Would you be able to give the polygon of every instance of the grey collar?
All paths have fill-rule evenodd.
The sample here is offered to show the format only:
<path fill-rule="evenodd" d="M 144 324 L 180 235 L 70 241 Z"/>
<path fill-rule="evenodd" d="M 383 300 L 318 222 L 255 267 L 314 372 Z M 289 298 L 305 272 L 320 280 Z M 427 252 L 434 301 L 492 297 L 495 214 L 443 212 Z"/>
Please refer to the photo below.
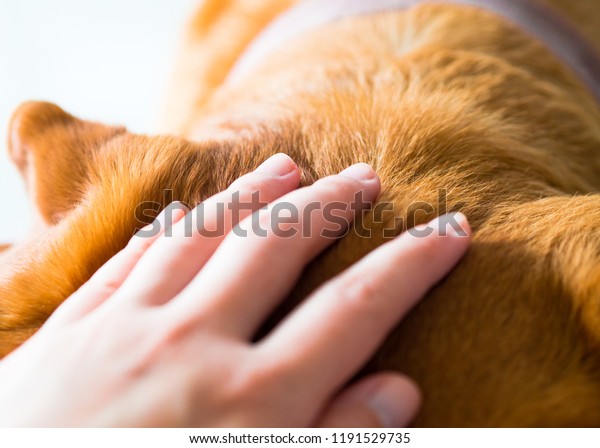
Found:
<path fill-rule="evenodd" d="M 540 4 L 534 0 L 448 0 L 448 3 L 469 5 L 491 11 L 504 17 L 544 43 L 551 50 L 581 78 L 595 96 L 600 102 L 600 60 L 595 50 L 573 26 L 548 7 Z M 402 10 L 425 2 L 444 3 L 444 1 L 426 0 L 307 0 L 291 8 L 276 19 L 253 41 L 234 67 L 229 76 L 229 80 L 234 80 L 244 75 L 263 58 L 284 42 L 310 30 L 334 21 L 350 17 L 381 12 Z"/>

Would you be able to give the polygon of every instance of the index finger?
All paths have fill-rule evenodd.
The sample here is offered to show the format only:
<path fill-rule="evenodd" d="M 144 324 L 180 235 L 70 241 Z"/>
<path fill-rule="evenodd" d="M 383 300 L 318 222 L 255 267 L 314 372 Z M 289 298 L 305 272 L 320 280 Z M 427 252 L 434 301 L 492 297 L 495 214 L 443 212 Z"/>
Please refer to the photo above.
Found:
<path fill-rule="evenodd" d="M 266 359 L 276 360 L 285 370 L 284 374 L 299 378 L 306 387 L 302 393 L 314 393 L 313 397 L 326 396 L 350 379 L 374 353 L 388 334 L 425 293 L 445 276 L 464 254 L 469 244 L 470 229 L 465 216 L 460 213 L 433 220 L 426 228 L 433 229 L 431 235 L 418 237 L 415 231 L 408 232 L 381 247 L 319 289 L 269 335 L 255 347 L 264 354 Z M 440 224 L 453 216 L 455 225 L 443 233 Z"/>

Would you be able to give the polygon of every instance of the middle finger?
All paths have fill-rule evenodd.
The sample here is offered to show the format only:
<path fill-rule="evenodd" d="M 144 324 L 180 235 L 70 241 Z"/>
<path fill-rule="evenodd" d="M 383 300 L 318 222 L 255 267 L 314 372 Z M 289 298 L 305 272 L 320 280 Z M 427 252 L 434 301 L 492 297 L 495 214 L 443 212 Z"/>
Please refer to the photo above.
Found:
<path fill-rule="evenodd" d="M 231 233 L 197 276 L 173 303 L 180 311 L 193 319 L 199 316 L 210 316 L 207 323 L 221 334 L 248 339 L 271 311 L 295 283 L 307 263 L 340 235 L 354 218 L 355 213 L 368 206 L 377 198 L 380 190 L 380 182 L 373 170 L 367 164 L 357 164 L 337 175 L 325 178 L 306 188 L 292 192 L 254 215 L 243 222 L 243 228 Z M 292 218 L 281 228 L 276 210 L 291 210 Z M 244 235 L 242 230 L 254 225 L 253 230 Z"/>
<path fill-rule="evenodd" d="M 194 277 L 214 252 L 232 228 L 242 219 L 263 205 L 298 187 L 300 176 L 297 166 L 287 155 L 278 154 L 270 158 L 257 169 L 234 182 L 227 190 L 208 199 L 173 228 L 173 235 L 169 237 L 162 237 L 148 250 L 118 292 L 125 298 L 132 298 L 147 305 L 159 305 L 168 301 L 184 288 Z M 244 205 L 245 209 L 235 209 L 231 206 L 235 200 Z"/>

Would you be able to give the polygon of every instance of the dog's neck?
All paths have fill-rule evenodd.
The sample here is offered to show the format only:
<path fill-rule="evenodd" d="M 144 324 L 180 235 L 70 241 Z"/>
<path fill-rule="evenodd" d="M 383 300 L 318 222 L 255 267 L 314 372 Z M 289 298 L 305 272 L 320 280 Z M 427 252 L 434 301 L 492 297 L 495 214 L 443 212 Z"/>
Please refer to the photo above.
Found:
<path fill-rule="evenodd" d="M 444 2 L 478 7 L 495 13 L 509 20 L 542 42 L 580 77 L 600 102 L 600 59 L 589 43 L 565 20 L 549 8 L 538 3 L 534 0 L 443 0 L 435 3 Z M 403 10 L 430 1 L 428 0 L 306 0 L 284 13 L 267 27 L 249 47 L 234 67 L 229 76 L 230 81 L 240 78 L 249 71 L 271 52 L 284 42 L 313 29 L 334 21 L 356 16 L 384 12 Z"/>

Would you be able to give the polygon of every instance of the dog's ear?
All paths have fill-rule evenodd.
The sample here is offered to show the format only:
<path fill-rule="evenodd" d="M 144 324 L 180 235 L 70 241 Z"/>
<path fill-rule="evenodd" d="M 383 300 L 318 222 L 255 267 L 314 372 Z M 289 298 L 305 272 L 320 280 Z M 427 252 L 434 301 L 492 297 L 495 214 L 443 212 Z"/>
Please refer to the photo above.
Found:
<path fill-rule="evenodd" d="M 31 102 L 21 105 L 13 115 L 10 126 L 8 147 L 12 159 L 19 169 L 26 184 L 29 194 L 40 217 L 45 224 L 55 224 L 81 198 L 82 187 L 85 183 L 87 167 L 93 154 L 104 143 L 117 135 L 126 132 L 124 128 L 111 127 L 78 119 L 52 103 L 40 102 Z"/>

